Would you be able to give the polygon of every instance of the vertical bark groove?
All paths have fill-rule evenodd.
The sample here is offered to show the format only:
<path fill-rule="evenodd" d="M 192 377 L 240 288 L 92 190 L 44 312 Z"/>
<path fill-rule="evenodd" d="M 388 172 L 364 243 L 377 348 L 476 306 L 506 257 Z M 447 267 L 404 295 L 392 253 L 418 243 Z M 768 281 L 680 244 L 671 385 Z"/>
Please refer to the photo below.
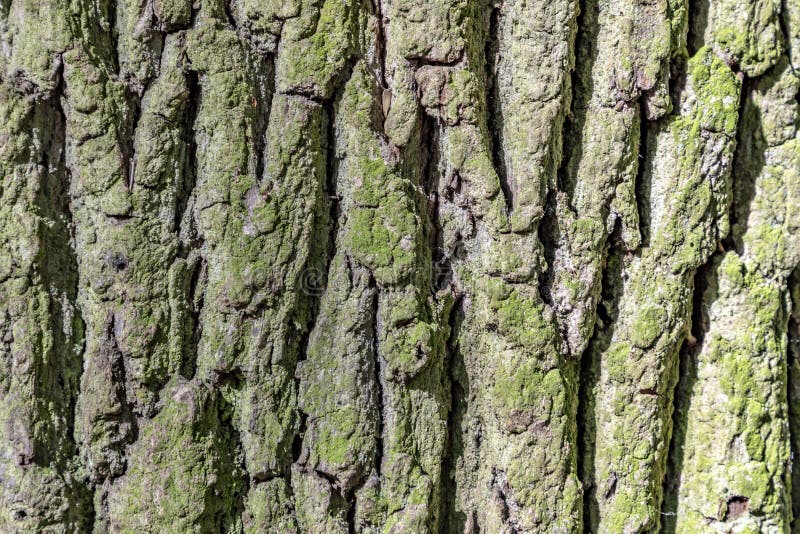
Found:
<path fill-rule="evenodd" d="M 599 532 L 790 531 L 800 514 L 800 415 L 798 327 L 800 243 L 800 8 L 792 0 L 439 0 L 423 3 L 412 0 L 10 0 L 0 7 L 0 532 L 21 532 Z"/>

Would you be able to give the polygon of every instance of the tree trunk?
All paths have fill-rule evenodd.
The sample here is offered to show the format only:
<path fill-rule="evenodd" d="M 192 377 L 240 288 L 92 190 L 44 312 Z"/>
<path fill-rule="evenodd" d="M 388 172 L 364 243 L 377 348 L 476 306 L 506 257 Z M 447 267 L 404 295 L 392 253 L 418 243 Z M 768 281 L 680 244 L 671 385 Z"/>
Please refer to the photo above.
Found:
<path fill-rule="evenodd" d="M 603 533 L 790 532 L 800 506 L 800 2 L 793 0 L 240 0 L 18 0 L 1 0 L 0 225 L 0 532 L 329 532 Z"/>

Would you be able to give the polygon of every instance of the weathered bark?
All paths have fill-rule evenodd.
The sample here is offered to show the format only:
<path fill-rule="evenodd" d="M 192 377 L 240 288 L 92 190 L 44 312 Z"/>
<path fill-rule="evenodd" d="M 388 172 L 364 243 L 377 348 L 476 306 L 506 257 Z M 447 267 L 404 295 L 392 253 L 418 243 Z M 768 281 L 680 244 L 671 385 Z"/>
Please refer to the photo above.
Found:
<path fill-rule="evenodd" d="M 800 3 L 795 0 L 282 0 L 6 0 L 0 3 L 0 532 L 788 532 L 798 528 L 800 502 Z"/>

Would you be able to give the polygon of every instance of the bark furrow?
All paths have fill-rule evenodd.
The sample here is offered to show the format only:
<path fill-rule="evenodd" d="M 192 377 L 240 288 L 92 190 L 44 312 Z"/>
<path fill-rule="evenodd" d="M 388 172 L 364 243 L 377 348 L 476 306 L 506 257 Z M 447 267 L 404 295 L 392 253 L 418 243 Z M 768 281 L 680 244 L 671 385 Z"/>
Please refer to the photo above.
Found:
<path fill-rule="evenodd" d="M 791 532 L 800 512 L 800 276 L 800 3 L 793 0 L 134 0 L 6 0 L 0 8 L 0 532 L 623 532 Z"/>

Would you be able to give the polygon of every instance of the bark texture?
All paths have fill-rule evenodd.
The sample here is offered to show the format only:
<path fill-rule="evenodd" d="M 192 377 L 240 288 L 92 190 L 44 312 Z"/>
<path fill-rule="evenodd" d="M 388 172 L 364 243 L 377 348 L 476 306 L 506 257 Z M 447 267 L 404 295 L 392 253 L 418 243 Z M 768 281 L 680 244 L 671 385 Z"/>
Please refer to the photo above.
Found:
<path fill-rule="evenodd" d="M 800 2 L 794 0 L 191 0 L 0 0 L 0 532 L 196 532 L 735 533 L 800 531 L 800 411 Z"/>

